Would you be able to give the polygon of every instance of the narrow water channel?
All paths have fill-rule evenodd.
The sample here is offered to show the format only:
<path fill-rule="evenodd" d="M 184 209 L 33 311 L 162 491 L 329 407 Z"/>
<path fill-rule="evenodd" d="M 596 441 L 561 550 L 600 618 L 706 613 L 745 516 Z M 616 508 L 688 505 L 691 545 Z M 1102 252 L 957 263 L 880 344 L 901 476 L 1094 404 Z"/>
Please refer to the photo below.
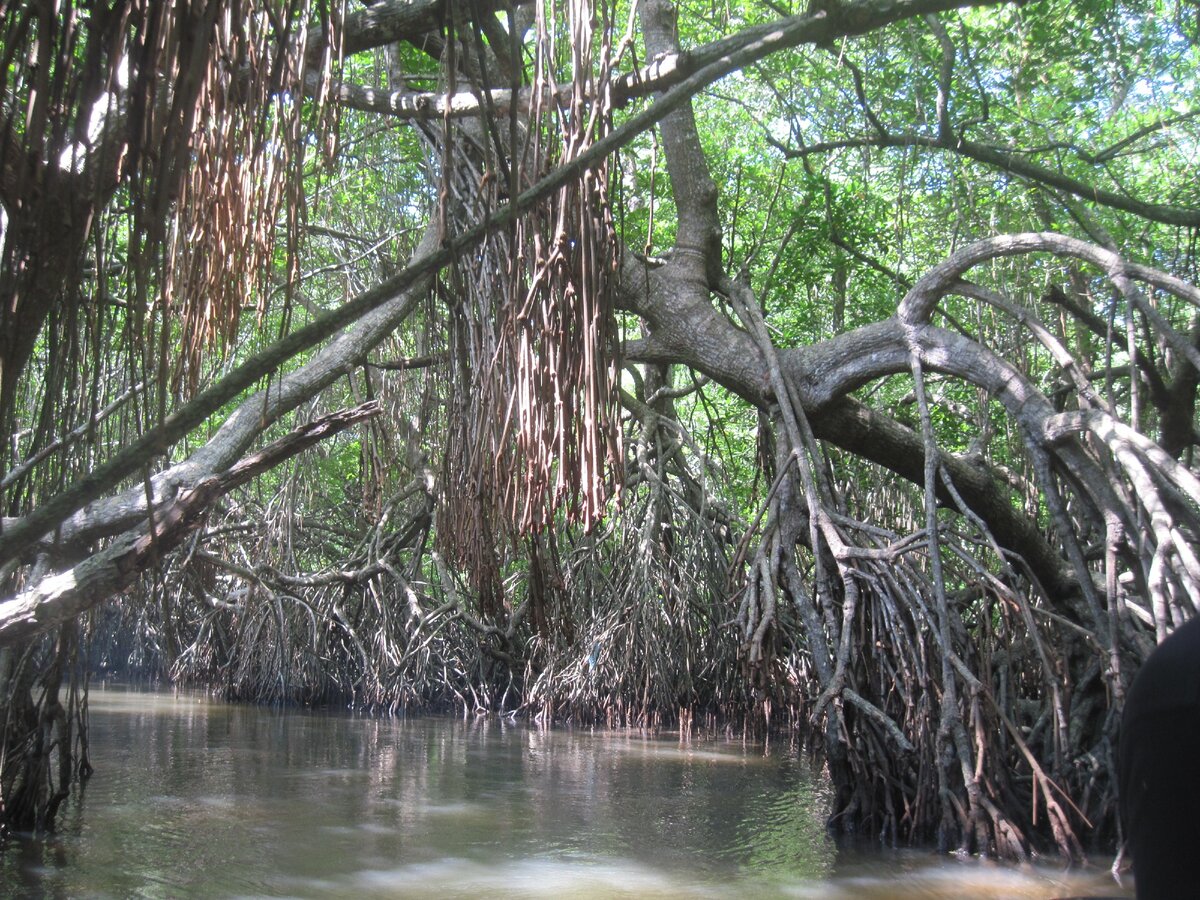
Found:
<path fill-rule="evenodd" d="M 92 757 L 97 773 L 66 810 L 59 836 L 45 841 L 13 840 L 0 857 L 0 896 L 59 898 L 200 897 L 788 897 L 870 898 L 1127 896 L 1100 869 L 1071 874 L 1054 867 L 1017 868 L 944 858 L 927 852 L 869 853 L 839 851 L 822 828 L 827 800 L 822 780 L 792 748 L 728 740 L 694 740 L 572 729 L 540 729 L 520 723 L 430 718 L 383 719 L 227 705 L 193 693 L 145 693 L 98 686 L 91 693 Z"/>

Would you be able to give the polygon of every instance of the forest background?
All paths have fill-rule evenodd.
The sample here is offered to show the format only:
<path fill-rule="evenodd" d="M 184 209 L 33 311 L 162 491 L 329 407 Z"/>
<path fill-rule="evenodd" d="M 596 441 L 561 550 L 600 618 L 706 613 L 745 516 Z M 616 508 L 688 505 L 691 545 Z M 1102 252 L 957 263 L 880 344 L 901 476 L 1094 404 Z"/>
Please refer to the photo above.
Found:
<path fill-rule="evenodd" d="M 1071 857 L 1120 844 L 1113 757 L 1123 692 L 1147 653 L 1200 604 L 1195 399 L 1200 378 L 1197 9 L 1183 2 L 870 0 L 825 3 L 585 2 L 215 0 L 0 3 L 0 437 L 0 577 L 0 819 L 11 828 L 49 827 L 86 761 L 87 672 L 151 672 L 256 702 L 347 703 L 378 711 L 445 709 L 636 726 L 734 724 L 803 729 L 834 784 L 834 827 L 903 842 L 1018 857 L 1053 848 Z"/>

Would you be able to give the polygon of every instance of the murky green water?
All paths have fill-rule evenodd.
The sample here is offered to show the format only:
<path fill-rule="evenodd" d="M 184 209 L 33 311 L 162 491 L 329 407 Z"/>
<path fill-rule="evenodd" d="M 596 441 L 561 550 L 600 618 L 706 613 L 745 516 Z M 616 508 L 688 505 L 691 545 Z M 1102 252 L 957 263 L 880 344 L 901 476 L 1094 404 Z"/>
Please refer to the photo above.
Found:
<path fill-rule="evenodd" d="M 48 841 L 13 841 L 0 858 L 0 895 L 87 898 L 162 897 L 1048 897 L 1121 892 L 1103 872 L 1067 874 L 1055 869 L 1013 869 L 913 852 L 873 855 L 839 853 L 823 831 L 826 797 L 821 780 L 789 748 L 706 740 L 681 744 L 676 736 L 653 739 L 624 733 L 542 729 L 494 720 L 376 719 L 230 706 L 188 693 L 141 693 L 99 688 L 92 691 L 92 754 L 97 773 L 65 813 L 61 835 Z"/>

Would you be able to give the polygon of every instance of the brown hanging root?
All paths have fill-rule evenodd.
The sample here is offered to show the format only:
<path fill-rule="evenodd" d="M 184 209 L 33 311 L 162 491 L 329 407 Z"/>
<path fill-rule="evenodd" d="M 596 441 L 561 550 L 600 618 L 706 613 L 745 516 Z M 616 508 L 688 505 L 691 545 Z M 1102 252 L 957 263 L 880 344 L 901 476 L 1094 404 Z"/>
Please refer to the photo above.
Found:
<path fill-rule="evenodd" d="M 504 536 L 537 533 L 561 518 L 590 530 L 600 519 L 620 485 L 621 453 L 617 396 L 616 333 L 610 291 L 616 249 L 604 167 L 566 184 L 542 209 L 487 241 L 475 256 L 458 260 L 451 277 L 452 355 L 453 418 L 444 465 L 438 536 L 447 560 L 468 572 L 490 615 L 500 612 L 498 545 Z M 518 184 L 528 184 L 581 153 L 606 133 L 609 120 L 607 80 L 611 67 L 608 39 L 598 46 L 596 28 L 606 36 L 607 9 L 571 0 L 560 22 L 538 6 L 536 74 L 529 108 L 522 122 L 525 145 L 507 148 L 507 166 Z M 474 135 L 471 124 L 445 122 L 449 165 L 443 174 L 448 216 L 465 222 L 501 202 L 496 146 L 490 135 Z M 572 95 L 558 107 L 552 89 L 560 67 L 557 52 L 564 43 L 569 49 Z M 563 27 L 570 31 L 570 41 L 560 41 Z"/>
<path fill-rule="evenodd" d="M 204 68 L 195 102 L 180 113 L 191 126 L 181 151 L 189 160 L 166 230 L 159 299 L 162 328 L 173 319 L 181 321 L 180 347 L 174 382 L 195 390 L 204 358 L 214 347 L 223 348 L 237 337 L 241 309 L 247 298 L 257 296 L 259 325 L 264 322 L 271 293 L 266 278 L 273 264 L 277 221 L 285 213 L 289 291 L 298 275 L 299 239 L 305 209 L 304 192 L 305 105 L 294 100 L 304 93 L 306 79 L 315 85 L 318 141 L 330 159 L 335 145 L 338 104 L 323 101 L 336 64 L 340 63 L 340 3 L 324 4 L 320 31 L 306 29 L 309 22 L 319 17 L 309 0 L 295 0 L 280 15 L 221 16 L 215 24 L 212 46 L 220 52 Z M 276 28 L 282 23 L 292 31 L 282 35 Z M 308 46 L 315 34 L 320 45 Z"/>

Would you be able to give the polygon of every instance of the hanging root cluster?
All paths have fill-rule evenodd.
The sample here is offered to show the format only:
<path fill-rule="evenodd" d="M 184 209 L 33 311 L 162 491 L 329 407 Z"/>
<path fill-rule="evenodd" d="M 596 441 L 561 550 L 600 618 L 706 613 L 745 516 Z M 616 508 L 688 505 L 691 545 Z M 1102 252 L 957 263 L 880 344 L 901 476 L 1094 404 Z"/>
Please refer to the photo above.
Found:
<path fill-rule="evenodd" d="M 150 237 L 134 267 L 157 282 L 155 309 L 167 340 L 166 322 L 179 322 L 178 342 L 170 351 L 173 381 L 193 391 L 203 374 L 204 354 L 227 347 L 237 336 L 241 312 L 248 298 L 258 297 L 258 324 L 263 326 L 273 292 L 270 285 L 279 222 L 283 220 L 289 269 L 284 273 L 288 301 L 298 273 L 299 241 L 306 205 L 303 185 L 306 142 L 313 137 L 330 160 L 334 153 L 338 105 L 326 102 L 330 80 L 340 63 L 340 4 L 291 0 L 277 13 L 244 15 L 220 4 L 207 4 L 214 21 L 198 23 L 182 18 L 162 17 L 182 33 L 166 35 L 163 40 L 188 43 L 206 35 L 214 54 L 195 80 L 195 97 L 181 98 L 169 121 L 155 124 L 154 117 L 163 113 L 150 107 L 145 111 L 151 125 L 169 134 L 178 157 L 171 162 L 178 186 L 172 195 L 164 195 L 162 178 L 134 181 L 142 230 Z M 314 87 L 316 122 L 295 98 L 304 94 L 306 83 Z M 166 71 L 171 83 L 188 82 L 179 72 Z M 165 344 L 157 361 L 162 367 L 168 364 Z"/>
<path fill-rule="evenodd" d="M 542 531 L 557 520 L 590 528 L 599 521 L 619 487 L 621 455 L 616 389 L 616 332 L 609 286 L 617 254 L 603 166 L 565 184 L 545 205 L 485 242 L 470 258 L 458 258 L 445 287 L 451 318 L 451 417 L 437 538 L 449 562 L 470 572 L 484 613 L 494 617 L 500 609 L 499 541 Z M 610 115 L 607 84 L 613 61 L 606 27 L 597 29 L 593 16 L 607 16 L 607 7 L 572 1 L 565 22 L 556 21 L 538 4 L 535 77 L 528 111 L 506 136 L 467 127 L 447 128 L 443 135 L 443 213 L 449 228 L 468 223 L 555 168 L 574 159 L 605 134 Z M 565 67 L 570 79 L 567 92 L 555 81 Z"/>
<path fill-rule="evenodd" d="M 5 180 L 0 269 L 0 431 L 7 437 L 0 458 L 0 503 L 5 515 L 20 516 L 92 470 L 107 449 L 127 444 L 170 407 L 180 388 L 193 389 L 218 364 L 206 352 L 232 341 L 246 297 L 269 297 L 263 288 L 274 258 L 276 223 L 285 209 L 290 242 L 299 226 L 303 154 L 311 133 L 302 97 L 306 86 L 321 94 L 337 59 L 338 3 L 233 3 L 184 0 L 169 4 L 127 0 L 105 3 L 0 3 L 0 38 L 5 62 L 0 68 L 0 146 Z M 70 758 L 87 762 L 72 745 L 78 705 L 73 674 L 65 706 L 59 695 L 77 655 L 73 626 L 64 626 L 42 645 L 0 650 L 0 822 L 33 829 L 52 822 L 67 783 Z M 6 597 L 85 549 L 56 547 L 29 566 L 6 566 L 0 575 Z M 316 133 L 332 134 L 334 106 L 324 105 Z"/>

